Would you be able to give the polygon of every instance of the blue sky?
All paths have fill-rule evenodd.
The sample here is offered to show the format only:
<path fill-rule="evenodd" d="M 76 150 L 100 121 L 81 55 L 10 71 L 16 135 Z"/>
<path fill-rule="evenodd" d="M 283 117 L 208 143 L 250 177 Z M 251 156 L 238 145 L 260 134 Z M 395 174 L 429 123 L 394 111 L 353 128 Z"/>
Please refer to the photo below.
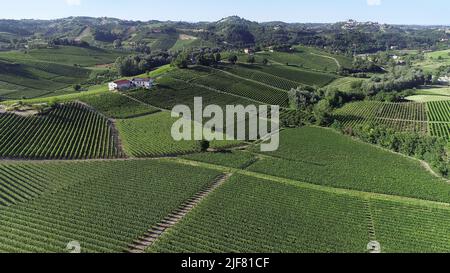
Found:
<path fill-rule="evenodd" d="M 25 18 L 48 19 L 72 16 L 93 16 L 98 17 L 103 16 L 146 21 L 153 19 L 159 20 L 190 21 L 215 21 L 227 16 L 236 15 L 255 21 L 318 22 L 332 22 L 341 21 L 352 18 L 361 21 L 377 21 L 382 23 L 405 24 L 433 24 L 450 25 L 450 1 L 446 0 L 126 0 L 125 0 L 3 0 L 1 4 L 0 18 L 17 19 Z"/>

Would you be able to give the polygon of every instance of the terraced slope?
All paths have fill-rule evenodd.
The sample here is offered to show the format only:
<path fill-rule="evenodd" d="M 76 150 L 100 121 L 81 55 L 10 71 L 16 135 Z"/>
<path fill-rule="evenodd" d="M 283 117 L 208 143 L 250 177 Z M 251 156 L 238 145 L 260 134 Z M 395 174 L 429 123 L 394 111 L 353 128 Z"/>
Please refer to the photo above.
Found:
<path fill-rule="evenodd" d="M 236 175 L 210 195 L 191 213 L 176 226 L 161 237 L 159 241 L 147 251 L 152 252 L 187 252 L 202 253 L 206 252 L 221 253 L 249 253 L 320 252 L 364 252 L 369 239 L 367 224 L 365 217 L 365 204 L 361 200 L 313 190 L 302 189 L 295 186 L 278 183 L 240 175 Z"/>
<path fill-rule="evenodd" d="M 123 95 L 116 93 L 106 93 L 84 97 L 80 99 L 80 100 L 94 108 L 98 111 L 107 116 L 113 118 L 119 119 L 123 119 L 141 116 L 158 112 L 159 109 L 150 106 L 143 103 L 138 102 Z"/>
<path fill-rule="evenodd" d="M 71 104 L 58 105 L 48 113 L 44 115 L 23 117 L 15 114 L 0 114 L 0 158 L 29 159 L 81 159 L 104 158 L 115 158 L 121 156 L 121 152 L 113 135 L 111 124 L 106 118 L 94 111 L 78 103 L 69 103 Z"/>
<path fill-rule="evenodd" d="M 143 234 L 153 225 L 159 222 L 188 199 L 210 183 L 218 176 L 218 172 L 166 162 L 146 160 L 128 161 L 61 163 L 44 163 L 35 167 L 43 166 L 38 173 L 42 173 L 50 180 L 60 180 L 64 187 L 43 194 L 34 200 L 9 207 L 0 207 L 0 252 L 65 252 L 67 243 L 74 241 L 80 242 L 82 252 L 122 252 L 127 248 L 129 243 Z M 22 168 L 23 164 L 28 168 L 27 163 L 17 163 L 16 168 Z M 59 169 L 65 173 L 60 173 L 53 171 Z"/>
<path fill-rule="evenodd" d="M 328 129 L 307 127 L 303 128 L 283 130 L 280 137 L 281 143 L 278 151 L 263 154 L 271 158 L 265 158 L 250 166 L 249 170 L 270 175 L 287 178 L 310 183 L 348 189 L 418 198 L 435 201 L 450 202 L 450 185 L 443 180 L 436 177 L 423 168 L 420 162 L 379 148 L 365 143 L 359 142 Z M 259 153 L 259 149 L 255 147 L 255 152 Z"/>
<path fill-rule="evenodd" d="M 424 133 L 428 133 L 428 122 L 426 110 L 426 105 L 422 103 L 388 103 L 363 101 L 365 102 L 356 102 L 347 104 L 343 107 L 335 111 L 335 118 L 341 122 L 345 126 L 351 127 L 354 126 L 374 122 L 382 124 L 399 131 L 411 131 Z"/>

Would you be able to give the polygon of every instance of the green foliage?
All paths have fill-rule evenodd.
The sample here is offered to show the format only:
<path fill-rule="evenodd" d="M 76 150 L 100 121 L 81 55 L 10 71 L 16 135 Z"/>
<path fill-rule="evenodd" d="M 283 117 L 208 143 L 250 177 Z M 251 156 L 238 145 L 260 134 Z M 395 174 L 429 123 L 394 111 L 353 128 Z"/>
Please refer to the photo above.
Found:
<path fill-rule="evenodd" d="M 124 252 L 131 242 L 144 234 L 149 228 L 159 222 L 183 203 L 210 183 L 219 174 L 214 171 L 162 161 L 148 160 L 127 161 L 52 163 L 26 163 L 0 164 L 0 177 L 9 177 L 10 187 L 19 188 L 23 185 L 43 187 L 44 193 L 25 203 L 0 209 L 0 252 L 48 252 L 65 253 L 68 242 L 80 241 L 82 253 L 97 252 Z M 30 177 L 30 182 L 9 176 L 6 172 L 9 168 L 21 173 L 22 177 Z M 0 184 L 5 184 L 2 178 Z M 25 196 L 23 190 L 20 194 Z"/>
<path fill-rule="evenodd" d="M 211 70 L 208 68 L 203 67 L 198 69 L 190 69 L 181 74 L 177 72 L 172 73 L 171 76 L 183 80 L 189 81 L 190 83 L 199 84 L 207 87 L 216 89 L 219 91 L 243 97 L 244 100 L 246 98 L 258 101 L 258 102 L 273 105 L 287 106 L 287 93 L 256 82 L 237 78 L 216 70 Z"/>
<path fill-rule="evenodd" d="M 253 101 L 223 93 L 219 93 L 206 88 L 202 88 L 183 81 L 176 80 L 170 77 L 166 77 L 158 81 L 158 85 L 153 88 L 150 93 L 148 90 L 136 90 L 129 93 L 129 95 L 143 102 L 165 109 L 171 110 L 176 105 L 181 104 L 193 107 L 194 101 L 194 97 L 202 97 L 204 105 L 213 104 L 221 106 L 242 104 L 245 105 L 255 104 Z M 182 74 L 178 74 L 186 70 L 175 71 L 178 77 L 183 78 Z"/>
<path fill-rule="evenodd" d="M 123 95 L 115 93 L 103 93 L 105 94 L 94 95 L 81 98 L 80 100 L 88 104 L 103 114 L 109 117 L 119 119 L 123 119 L 136 117 L 154 113 L 159 111 L 159 109 L 150 106 L 133 100 Z M 149 92 L 148 89 L 144 91 Z"/>
<path fill-rule="evenodd" d="M 125 76 L 133 76 L 141 74 L 152 70 L 158 67 L 171 63 L 171 57 L 166 54 L 160 54 L 158 55 L 140 55 L 121 57 L 117 58 L 115 65 L 117 70 L 120 75 Z"/>
<path fill-rule="evenodd" d="M 237 55 L 231 55 L 228 57 L 228 61 L 232 64 L 233 64 L 233 65 L 237 63 L 238 59 Z"/>
<path fill-rule="evenodd" d="M 273 156 L 257 162 L 251 166 L 249 170 L 266 174 L 293 179 L 304 182 L 340 188 L 418 198 L 446 202 L 450 202 L 450 185 L 441 179 L 435 177 L 422 167 L 419 161 L 386 151 L 372 145 L 356 141 L 333 130 L 309 127 L 305 127 L 297 129 L 289 129 L 282 131 L 280 137 L 281 143 L 278 151 L 264 154 Z M 259 152 L 259 147 L 255 147 L 255 152 Z"/>
<path fill-rule="evenodd" d="M 198 141 L 198 144 L 201 152 L 206 152 L 210 147 L 210 142 L 206 140 L 200 140 L 202 141 Z"/>
<path fill-rule="evenodd" d="M 37 159 L 81 159 L 104 158 L 115 158 L 121 155 L 114 138 L 113 133 L 108 120 L 97 113 L 77 103 L 63 105 L 59 105 L 47 114 L 43 116 L 22 117 L 14 114 L 0 114 L 0 137 L 1 141 L 0 150 L 0 157 L 4 158 Z"/>
<path fill-rule="evenodd" d="M 378 145 L 391 150 L 429 162 L 432 166 L 438 169 L 442 175 L 447 176 L 449 172 L 448 167 L 447 153 L 446 152 L 447 139 L 442 139 L 434 137 L 421 135 L 416 133 L 406 132 L 399 132 L 382 126 L 369 124 L 348 128 L 344 128 L 343 132 L 352 136 L 355 136 L 364 141 L 369 143 Z"/>
<path fill-rule="evenodd" d="M 250 165 L 256 161 L 256 157 L 252 154 L 247 152 L 237 151 L 222 151 L 218 152 L 201 153 L 184 156 L 182 157 L 191 160 L 208 163 L 224 166 L 235 168 L 244 168 Z"/>
<path fill-rule="evenodd" d="M 151 115 L 136 118 L 117 121 L 117 125 L 123 144 L 125 152 L 129 155 L 140 158 L 147 157 L 152 157 L 178 155 L 190 153 L 200 152 L 201 148 L 198 142 L 191 140 L 175 141 L 171 134 L 171 129 L 177 118 L 171 118 L 171 114 L 166 112 L 162 112 Z M 240 143 L 235 141 L 213 141 L 210 145 L 214 148 L 226 147 L 235 145 Z"/>
<path fill-rule="evenodd" d="M 207 252 L 220 253 L 295 253 L 302 252 L 306 253 L 321 252 L 365 252 L 368 241 L 367 222 L 365 216 L 365 204 L 361 199 L 301 188 L 296 186 L 258 179 L 240 175 L 234 175 L 226 183 L 214 192 L 191 213 L 177 225 L 158 240 L 148 251 L 153 252 L 173 253 L 186 252 L 203 253 Z"/>
<path fill-rule="evenodd" d="M 386 103 L 370 101 L 366 101 L 362 102 L 357 102 L 349 103 L 334 112 L 334 118 L 341 122 L 344 127 L 354 127 L 360 124 L 376 123 L 381 124 L 398 131 L 406 131 L 419 132 L 426 134 L 428 129 L 427 122 L 427 116 L 425 104 L 419 103 Z"/>

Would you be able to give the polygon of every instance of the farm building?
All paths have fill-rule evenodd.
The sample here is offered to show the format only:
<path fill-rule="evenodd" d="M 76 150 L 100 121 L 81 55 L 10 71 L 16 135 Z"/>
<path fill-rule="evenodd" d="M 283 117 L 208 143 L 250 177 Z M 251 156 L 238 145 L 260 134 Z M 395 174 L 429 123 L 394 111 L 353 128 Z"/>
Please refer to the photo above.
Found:
<path fill-rule="evenodd" d="M 109 89 L 110 91 L 119 90 L 126 90 L 135 87 L 137 87 L 149 89 L 153 86 L 154 80 L 150 78 L 134 78 L 136 79 L 128 80 L 119 80 L 109 83 Z"/>
<path fill-rule="evenodd" d="M 131 81 L 127 80 L 119 80 L 109 83 L 109 89 L 110 91 L 119 90 L 125 90 L 131 88 Z"/>
<path fill-rule="evenodd" d="M 450 85 L 450 76 L 446 75 L 446 76 L 439 77 L 438 80 L 439 84 L 446 85 Z"/>
<path fill-rule="evenodd" d="M 247 54 L 251 55 L 254 54 L 254 50 L 249 48 L 245 48 L 247 49 L 244 49 L 244 53 Z"/>
<path fill-rule="evenodd" d="M 132 81 L 131 81 L 135 87 L 140 87 L 144 88 L 149 89 L 151 88 L 154 82 L 154 80 L 150 78 L 134 78 L 136 79 L 132 79 Z"/>

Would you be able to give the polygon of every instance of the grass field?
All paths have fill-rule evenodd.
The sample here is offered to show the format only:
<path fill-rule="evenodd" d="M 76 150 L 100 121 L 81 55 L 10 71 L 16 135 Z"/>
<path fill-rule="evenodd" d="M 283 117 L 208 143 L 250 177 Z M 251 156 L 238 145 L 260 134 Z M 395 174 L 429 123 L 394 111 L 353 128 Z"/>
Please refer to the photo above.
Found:
<path fill-rule="evenodd" d="M 89 70 L 81 68 L 65 65 L 45 62 L 27 61 L 16 63 L 2 60 L 0 56 L 0 93 L 3 98 L 13 99 L 30 98 L 47 95 L 58 90 L 66 88 L 76 83 L 80 83 L 88 78 L 90 73 Z"/>
<path fill-rule="evenodd" d="M 346 77 L 342 78 L 338 78 L 326 86 L 329 88 L 338 89 L 339 91 L 346 92 L 356 92 L 360 91 L 360 90 L 353 88 L 352 85 L 354 83 L 362 83 L 367 80 L 365 79 L 356 78 L 350 77 Z"/>
<path fill-rule="evenodd" d="M 31 201 L 9 207 L 0 208 L 0 252 L 65 252 L 66 245 L 73 240 L 80 243 L 82 252 L 123 252 L 131 242 L 165 217 L 189 198 L 210 183 L 219 174 L 214 171 L 180 165 L 174 163 L 149 160 L 139 160 L 137 161 L 88 162 L 68 163 L 16 163 L 8 166 L 29 171 L 32 177 L 34 173 L 45 176 L 48 181 L 54 181 L 61 184 Z M 18 186 L 20 181 L 16 178 Z"/>
<path fill-rule="evenodd" d="M 103 64 L 109 64 L 114 62 L 120 56 L 126 55 L 125 53 L 91 47 L 83 48 L 85 47 L 61 46 L 55 48 L 41 49 L 34 49 L 26 52 L 18 51 L 0 52 L 0 59 L 8 60 L 13 62 L 34 61 L 47 62 L 66 65 L 70 66 L 79 65 L 84 67 L 88 67 Z"/>
<path fill-rule="evenodd" d="M 280 176 L 305 182 L 341 188 L 350 189 L 424 199 L 428 200 L 450 202 L 450 185 L 435 177 L 422 167 L 420 162 L 381 149 L 371 145 L 359 142 L 330 130 L 318 128 L 307 127 L 298 129 L 290 129 L 283 131 L 280 137 L 281 143 L 278 152 L 266 153 L 273 157 L 261 160 L 250 166 L 249 170 L 276 176 Z"/>
<path fill-rule="evenodd" d="M 266 58 L 273 62 L 280 64 L 288 64 L 300 68 L 311 70 L 321 71 L 326 72 L 337 72 L 340 67 L 350 67 L 352 62 L 351 58 L 339 55 L 330 54 L 323 51 L 307 47 L 297 46 L 293 52 L 265 52 L 256 54 L 261 58 Z"/>
<path fill-rule="evenodd" d="M 71 89 L 73 85 L 81 83 L 87 80 L 91 74 L 91 70 L 81 67 L 90 67 L 99 64 L 112 63 L 124 53 L 105 50 L 91 47 L 87 48 L 77 47 L 62 46 L 57 48 L 41 49 L 37 49 L 26 51 L 16 51 L 0 52 L 0 98 L 7 99 L 14 99 L 33 98 L 52 95 L 73 90 Z"/>
<path fill-rule="evenodd" d="M 415 66 L 419 67 L 425 71 L 428 72 L 436 72 L 438 71 L 440 67 L 450 65 L 450 50 L 444 50 L 440 51 L 437 51 L 425 53 L 425 60 L 414 63 Z"/>
<path fill-rule="evenodd" d="M 80 104 L 72 103 L 73 104 L 59 105 L 48 113 L 43 116 L 22 117 L 14 114 L 0 114 L 0 158 L 41 159 L 80 159 L 103 158 L 114 158 L 120 156 L 121 153 L 113 136 L 113 131 L 109 122 L 106 118 Z"/>

